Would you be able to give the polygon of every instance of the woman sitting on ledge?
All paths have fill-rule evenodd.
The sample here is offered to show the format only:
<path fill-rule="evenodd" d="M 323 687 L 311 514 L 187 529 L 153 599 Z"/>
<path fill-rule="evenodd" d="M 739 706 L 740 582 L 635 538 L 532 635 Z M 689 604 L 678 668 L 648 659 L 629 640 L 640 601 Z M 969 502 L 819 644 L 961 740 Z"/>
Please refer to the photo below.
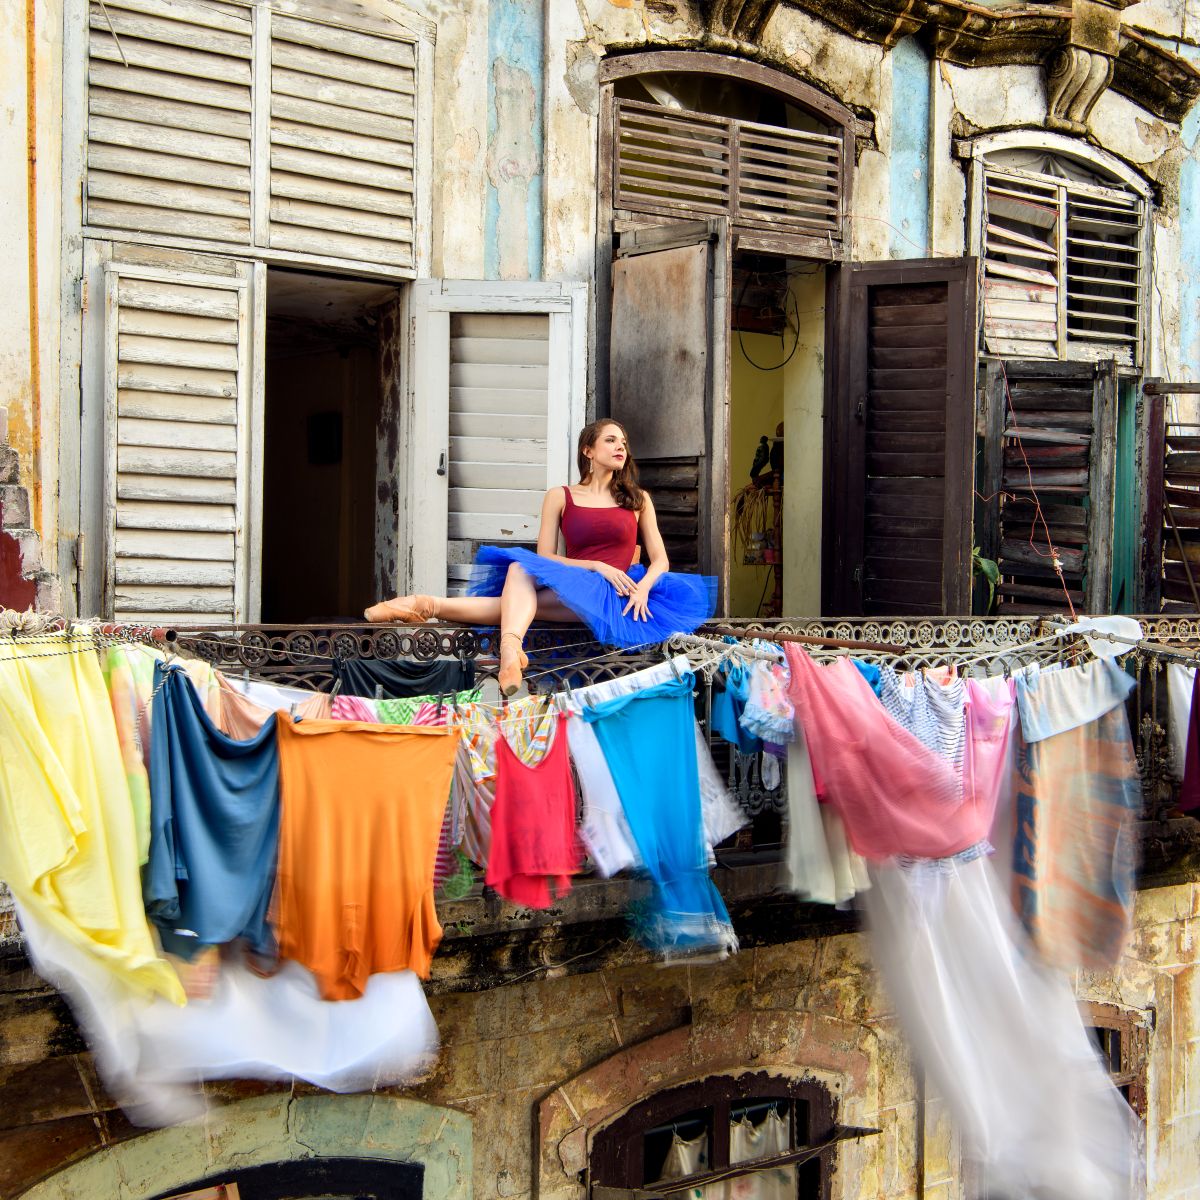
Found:
<path fill-rule="evenodd" d="M 626 647 L 657 643 L 677 632 L 690 632 L 713 615 L 717 581 L 711 577 L 671 572 L 650 496 L 641 488 L 623 425 L 608 419 L 589 424 L 580 434 L 577 457 L 580 483 L 551 489 L 544 498 L 536 553 L 520 547 L 481 546 L 466 597 L 404 596 L 372 606 L 365 614 L 368 621 L 418 623 L 433 619 L 479 625 L 500 625 L 498 684 L 506 696 L 519 690 L 528 661 L 523 651 L 523 638 L 534 618 L 552 622 L 585 621 L 600 642 Z M 649 558 L 649 567 L 640 566 L 639 539 Z M 556 554 L 560 527 L 567 554 Z"/>

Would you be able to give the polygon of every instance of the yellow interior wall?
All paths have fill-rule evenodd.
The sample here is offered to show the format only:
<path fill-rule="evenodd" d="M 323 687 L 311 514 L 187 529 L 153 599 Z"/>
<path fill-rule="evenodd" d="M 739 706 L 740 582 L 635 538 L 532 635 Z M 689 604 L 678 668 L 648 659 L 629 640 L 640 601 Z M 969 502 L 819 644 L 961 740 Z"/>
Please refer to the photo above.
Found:
<path fill-rule="evenodd" d="M 773 436 L 778 422 L 783 419 L 784 371 L 762 371 L 751 365 L 741 347 L 757 362 L 769 365 L 779 363 L 790 347 L 790 340 L 766 334 L 731 332 L 730 373 L 731 413 L 730 417 L 729 470 L 730 501 L 749 481 L 749 472 L 761 435 Z M 755 616 L 766 585 L 768 600 L 774 583 L 767 584 L 768 567 L 743 565 L 741 547 L 735 553 L 731 545 L 731 616 Z"/>
<path fill-rule="evenodd" d="M 823 269 L 793 276 L 791 286 L 795 301 L 789 315 L 798 314 L 800 345 L 782 372 L 782 406 L 785 425 L 784 551 L 784 615 L 788 617 L 812 617 L 821 615 L 821 571 L 825 341 L 825 273 Z"/>

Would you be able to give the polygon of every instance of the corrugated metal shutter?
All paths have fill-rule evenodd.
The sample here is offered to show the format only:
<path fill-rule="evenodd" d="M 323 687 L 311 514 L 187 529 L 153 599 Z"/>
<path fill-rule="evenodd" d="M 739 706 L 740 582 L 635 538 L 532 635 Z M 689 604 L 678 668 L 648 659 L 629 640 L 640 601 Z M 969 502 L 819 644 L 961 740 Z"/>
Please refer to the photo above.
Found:
<path fill-rule="evenodd" d="M 276 15 L 272 16 L 270 156 L 270 247 L 403 266 L 413 266 L 414 174 L 414 121 L 416 100 L 415 45 L 411 42 Z"/>
<path fill-rule="evenodd" d="M 739 225 L 840 237 L 844 170 L 842 138 L 819 133 L 668 109 L 656 105 L 622 99 L 617 101 L 613 207 L 635 211 L 691 216 L 724 215 Z"/>
<path fill-rule="evenodd" d="M 135 231 L 249 245 L 251 237 L 252 23 L 246 8 L 204 0 L 91 0 L 88 51 L 88 106 L 85 223 L 94 228 Z"/>
<path fill-rule="evenodd" d="M 482 542 L 537 542 L 542 501 L 547 485 L 547 436 L 549 393 L 549 316 L 538 314 L 455 313 L 450 316 L 448 551 L 448 585 L 452 592 L 463 591 L 477 545 Z"/>
<path fill-rule="evenodd" d="M 247 473 L 249 307 L 247 286 L 229 278 L 146 274 L 121 268 L 106 273 L 106 494 L 109 513 L 106 554 L 105 608 L 116 620 L 244 620 L 243 519 Z"/>

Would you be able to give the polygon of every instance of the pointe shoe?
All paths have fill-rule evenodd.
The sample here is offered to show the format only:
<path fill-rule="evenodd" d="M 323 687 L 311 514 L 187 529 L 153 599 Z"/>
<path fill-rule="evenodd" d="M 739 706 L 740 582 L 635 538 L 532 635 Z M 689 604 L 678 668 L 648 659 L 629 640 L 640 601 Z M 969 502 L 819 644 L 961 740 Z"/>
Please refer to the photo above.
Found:
<path fill-rule="evenodd" d="M 514 695 L 523 685 L 523 672 L 528 666 L 528 658 L 521 647 L 522 639 L 520 635 L 513 633 L 502 633 L 500 639 L 500 656 L 503 661 L 503 644 L 506 639 L 513 639 L 517 644 L 517 662 L 500 666 L 497 679 L 502 694 L 506 697 Z"/>
<path fill-rule="evenodd" d="M 420 624 L 438 616 L 438 601 L 432 596 L 416 594 L 381 602 L 366 609 L 364 615 L 367 621 L 372 623 L 395 622 L 410 624 Z"/>

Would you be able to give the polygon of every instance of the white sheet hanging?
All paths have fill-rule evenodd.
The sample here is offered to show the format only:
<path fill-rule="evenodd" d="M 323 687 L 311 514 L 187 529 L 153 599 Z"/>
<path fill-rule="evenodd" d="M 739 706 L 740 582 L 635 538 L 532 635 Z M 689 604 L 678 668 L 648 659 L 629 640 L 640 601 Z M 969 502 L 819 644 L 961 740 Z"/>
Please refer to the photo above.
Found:
<path fill-rule="evenodd" d="M 1135 1117 L 1113 1085 L 1090 1040 L 1065 976 L 1037 964 L 985 857 L 966 862 L 951 859 L 871 868 L 874 886 L 866 895 L 874 960 L 895 1003 L 902 1027 L 935 1088 L 941 1093 L 962 1134 L 965 1153 L 979 1164 L 987 1184 L 1000 1194 L 1050 1200 L 1128 1200 L 1135 1154 Z"/>
<path fill-rule="evenodd" d="M 1170 662 L 1167 666 L 1169 713 L 1169 734 L 1172 774 L 1177 780 L 1183 778 L 1196 668 Z"/>
<path fill-rule="evenodd" d="M 210 997 L 181 1006 L 136 995 L 116 977 L 18 904 L 17 911 L 29 956 L 36 970 L 64 994 L 90 1047 L 106 1089 L 137 1124 L 162 1125 L 201 1116 L 205 1103 L 194 1087 L 201 1079 L 244 1078 L 275 1080 L 295 1077 L 340 1093 L 410 1082 L 433 1066 L 438 1048 L 437 1028 L 418 977 L 410 971 L 374 974 L 360 1000 L 333 1002 L 321 1000 L 313 975 L 298 963 L 286 963 L 271 977 L 260 977 L 234 958 L 224 962 Z"/>

